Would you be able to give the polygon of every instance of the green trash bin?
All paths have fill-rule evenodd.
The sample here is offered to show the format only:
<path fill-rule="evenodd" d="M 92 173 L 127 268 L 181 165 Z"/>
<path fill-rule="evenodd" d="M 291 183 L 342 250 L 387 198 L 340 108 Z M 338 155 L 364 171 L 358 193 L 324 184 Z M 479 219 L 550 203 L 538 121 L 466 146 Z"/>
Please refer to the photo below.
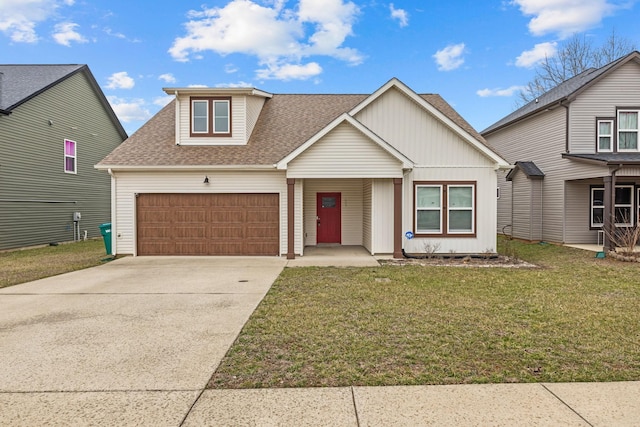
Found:
<path fill-rule="evenodd" d="M 107 255 L 112 255 L 112 246 L 111 227 L 111 223 L 104 223 L 99 225 L 100 231 L 104 242 Z"/>

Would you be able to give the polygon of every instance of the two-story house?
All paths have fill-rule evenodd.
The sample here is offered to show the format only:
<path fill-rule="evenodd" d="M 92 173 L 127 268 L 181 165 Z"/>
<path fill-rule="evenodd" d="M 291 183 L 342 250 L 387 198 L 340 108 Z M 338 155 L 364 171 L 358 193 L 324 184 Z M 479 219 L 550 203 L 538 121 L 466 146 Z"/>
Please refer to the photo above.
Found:
<path fill-rule="evenodd" d="M 482 133 L 490 146 L 515 165 L 514 169 L 499 177 L 498 231 L 526 240 L 576 244 L 603 244 L 609 249 L 610 242 L 603 226 L 612 224 L 614 218 L 616 227 L 634 226 L 640 218 L 640 148 L 638 140 L 640 107 L 640 53 L 633 52 L 599 69 L 589 69 L 561 84 L 487 128 Z"/>
<path fill-rule="evenodd" d="M 111 221 L 111 182 L 103 172 L 95 170 L 94 165 L 126 139 L 127 135 L 87 65 L 24 65 L 0 65 L 0 249 L 5 249 L 76 240 L 100 236 L 99 224 Z"/>
<path fill-rule="evenodd" d="M 115 192 L 112 218 L 113 251 L 118 254 L 151 255 L 286 255 L 289 259 L 304 253 L 305 246 L 328 245 L 353 245 L 365 247 L 372 254 L 388 253 L 401 258 L 403 249 L 410 253 L 424 252 L 427 246 L 440 252 L 477 253 L 496 252 L 496 171 L 510 165 L 486 146 L 482 137 L 438 95 L 419 95 L 395 78 L 370 95 L 327 95 L 273 94 L 253 88 L 164 88 L 176 98 L 96 166 L 110 173 Z"/>

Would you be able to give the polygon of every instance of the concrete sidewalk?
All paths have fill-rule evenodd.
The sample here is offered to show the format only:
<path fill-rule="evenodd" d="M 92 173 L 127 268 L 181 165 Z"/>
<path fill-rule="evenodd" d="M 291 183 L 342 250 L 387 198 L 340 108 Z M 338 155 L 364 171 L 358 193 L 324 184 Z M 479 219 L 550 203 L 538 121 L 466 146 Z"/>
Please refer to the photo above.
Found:
<path fill-rule="evenodd" d="M 640 422 L 640 382 L 622 382 L 618 383 L 499 384 L 479 385 L 368 387 L 320 388 L 306 389 L 205 390 L 186 419 L 185 426 L 213 425 L 218 426 L 424 426 L 428 425 L 453 426 L 638 426 Z"/>

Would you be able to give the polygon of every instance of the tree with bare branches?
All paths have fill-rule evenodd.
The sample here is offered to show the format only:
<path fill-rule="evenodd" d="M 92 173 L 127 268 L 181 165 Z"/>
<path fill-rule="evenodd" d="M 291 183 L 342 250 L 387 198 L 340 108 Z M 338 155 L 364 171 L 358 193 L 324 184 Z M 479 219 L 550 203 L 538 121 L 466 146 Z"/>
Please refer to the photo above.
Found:
<path fill-rule="evenodd" d="M 619 38 L 614 30 L 601 46 L 594 46 L 591 40 L 583 35 L 575 35 L 561 45 L 556 55 L 544 59 L 535 69 L 535 76 L 518 94 L 518 107 L 534 100 L 544 93 L 565 81 L 581 73 L 590 68 L 599 68 L 627 54 L 636 49 L 634 42 L 624 38 Z"/>

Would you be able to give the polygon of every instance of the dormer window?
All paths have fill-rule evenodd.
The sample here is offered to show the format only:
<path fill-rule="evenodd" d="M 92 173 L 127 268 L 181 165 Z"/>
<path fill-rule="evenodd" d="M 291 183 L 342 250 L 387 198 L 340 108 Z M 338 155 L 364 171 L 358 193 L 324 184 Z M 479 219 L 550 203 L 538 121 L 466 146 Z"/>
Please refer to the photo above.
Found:
<path fill-rule="evenodd" d="M 195 137 L 231 137 L 231 97 L 191 97 L 191 123 L 190 136 Z"/>

